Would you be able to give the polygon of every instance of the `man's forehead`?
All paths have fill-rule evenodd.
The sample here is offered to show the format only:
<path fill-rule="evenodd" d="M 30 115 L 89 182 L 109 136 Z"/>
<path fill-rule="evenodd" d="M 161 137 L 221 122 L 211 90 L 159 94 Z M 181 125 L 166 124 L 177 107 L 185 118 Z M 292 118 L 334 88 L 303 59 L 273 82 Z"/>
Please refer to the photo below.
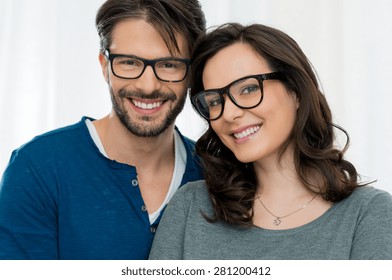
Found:
<path fill-rule="evenodd" d="M 151 23 L 141 19 L 129 19 L 131 20 L 120 21 L 113 29 L 111 44 L 109 47 L 112 52 L 120 52 L 125 54 L 131 52 L 136 55 L 142 56 L 147 58 L 146 55 L 152 58 L 157 57 L 166 57 L 170 56 L 183 57 L 189 57 L 189 53 L 188 44 L 184 35 L 177 33 L 175 34 L 179 50 L 179 52 L 172 43 L 168 46 L 160 30 Z"/>

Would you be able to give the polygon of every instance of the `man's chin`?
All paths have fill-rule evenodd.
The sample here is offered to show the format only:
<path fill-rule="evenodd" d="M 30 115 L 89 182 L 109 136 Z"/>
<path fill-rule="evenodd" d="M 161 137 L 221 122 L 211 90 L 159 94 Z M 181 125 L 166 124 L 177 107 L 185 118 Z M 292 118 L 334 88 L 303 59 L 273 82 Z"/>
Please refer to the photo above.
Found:
<path fill-rule="evenodd" d="M 160 135 L 166 131 L 171 125 L 173 123 L 169 123 L 167 122 L 158 124 L 154 124 L 150 117 L 143 117 L 143 120 L 138 122 L 138 123 L 126 121 L 127 122 L 123 122 L 123 124 L 128 130 L 130 132 L 135 135 L 139 137 L 156 137 Z"/>

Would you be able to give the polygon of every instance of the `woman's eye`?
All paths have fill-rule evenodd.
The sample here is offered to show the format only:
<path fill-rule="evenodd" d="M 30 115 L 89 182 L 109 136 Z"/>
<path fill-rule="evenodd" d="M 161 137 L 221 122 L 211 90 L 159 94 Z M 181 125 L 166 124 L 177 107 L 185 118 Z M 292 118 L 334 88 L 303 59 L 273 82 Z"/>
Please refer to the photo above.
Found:
<path fill-rule="evenodd" d="M 210 106 L 208 107 L 213 107 L 221 105 L 222 102 L 220 98 L 216 98 L 211 100 L 210 100 L 208 104 Z"/>
<path fill-rule="evenodd" d="M 243 87 L 241 91 L 241 94 L 249 94 L 259 91 L 259 86 L 257 85 L 250 85 Z"/>

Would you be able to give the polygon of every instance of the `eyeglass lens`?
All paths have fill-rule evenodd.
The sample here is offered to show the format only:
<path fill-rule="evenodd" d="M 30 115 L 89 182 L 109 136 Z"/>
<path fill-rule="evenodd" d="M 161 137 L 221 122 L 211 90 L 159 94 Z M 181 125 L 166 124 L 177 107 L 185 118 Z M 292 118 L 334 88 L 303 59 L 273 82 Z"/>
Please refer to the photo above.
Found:
<path fill-rule="evenodd" d="M 187 73 L 187 65 L 184 61 L 172 59 L 167 59 L 152 61 L 146 61 L 146 64 L 143 60 L 131 57 L 122 56 L 118 56 L 113 58 L 112 65 L 112 69 L 116 76 L 124 78 L 137 78 L 141 76 L 145 69 L 147 65 L 153 66 L 154 72 L 158 79 L 168 81 L 180 81 L 184 79 Z"/>
<path fill-rule="evenodd" d="M 232 84 L 227 88 L 222 89 L 227 92 L 221 92 L 220 90 L 208 90 L 200 93 L 199 95 L 195 96 L 196 105 L 200 112 L 205 118 L 213 120 L 219 118 L 223 111 L 224 103 L 228 95 L 232 102 L 238 106 L 244 108 L 250 108 L 258 105 L 260 102 L 263 96 L 261 85 L 258 80 L 254 77 L 250 77 L 248 78 L 242 79 Z M 226 93 L 226 95 L 222 94 Z"/>

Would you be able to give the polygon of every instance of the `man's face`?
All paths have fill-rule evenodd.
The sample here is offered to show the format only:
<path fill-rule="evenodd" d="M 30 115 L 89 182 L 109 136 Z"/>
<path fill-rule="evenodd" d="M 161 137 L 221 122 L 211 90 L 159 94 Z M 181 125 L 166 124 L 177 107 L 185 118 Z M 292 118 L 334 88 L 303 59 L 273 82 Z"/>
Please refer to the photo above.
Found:
<path fill-rule="evenodd" d="M 180 82 L 163 82 L 156 77 L 151 66 L 147 66 L 144 72 L 139 78 L 133 79 L 124 79 L 116 77 L 110 69 L 110 61 L 101 53 L 100 60 L 105 78 L 108 83 L 112 101 L 113 111 L 125 127 L 132 133 L 141 137 L 153 137 L 158 135 L 165 131 L 168 127 L 173 126 L 176 118 L 183 108 L 186 98 L 187 79 Z M 153 26 L 143 20 L 135 19 L 119 22 L 113 30 L 112 37 L 112 43 L 109 48 L 110 54 L 119 54 L 135 56 L 146 59 L 158 59 L 172 57 L 170 52 L 160 34 L 155 30 Z M 175 54 L 177 58 L 189 58 L 188 46 L 184 38 L 178 36 L 177 40 L 179 45 L 180 53 Z"/>

